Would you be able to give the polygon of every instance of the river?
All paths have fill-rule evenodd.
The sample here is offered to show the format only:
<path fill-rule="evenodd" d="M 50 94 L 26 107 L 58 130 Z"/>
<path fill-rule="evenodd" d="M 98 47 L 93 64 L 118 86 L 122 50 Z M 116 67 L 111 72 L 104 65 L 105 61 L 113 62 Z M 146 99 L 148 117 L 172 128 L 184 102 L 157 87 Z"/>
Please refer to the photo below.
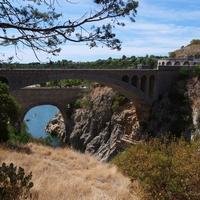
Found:
<path fill-rule="evenodd" d="M 50 120 L 55 117 L 55 114 L 59 111 L 57 107 L 49 105 L 43 105 L 41 106 L 37 106 L 29 110 L 25 116 L 24 120 L 26 121 L 28 128 L 28 132 L 32 134 L 31 135 L 37 138 L 41 137 L 46 138 L 44 137 L 50 136 L 53 141 L 52 146 L 55 147 L 59 146 L 59 141 L 57 137 L 53 136 L 50 135 L 45 132 L 45 127 Z"/>

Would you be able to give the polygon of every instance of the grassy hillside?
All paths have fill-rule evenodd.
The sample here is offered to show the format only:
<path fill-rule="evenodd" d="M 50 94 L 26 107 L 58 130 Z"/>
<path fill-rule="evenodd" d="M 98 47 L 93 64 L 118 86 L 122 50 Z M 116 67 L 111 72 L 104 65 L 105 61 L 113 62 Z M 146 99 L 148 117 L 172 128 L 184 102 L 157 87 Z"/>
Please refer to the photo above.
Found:
<path fill-rule="evenodd" d="M 30 190 L 34 198 L 31 199 L 48 200 L 103 200 L 114 200 L 121 199 L 119 200 L 140 199 L 130 192 L 130 184 L 129 179 L 125 177 L 112 165 L 100 162 L 95 158 L 86 154 L 82 154 L 71 149 L 67 148 L 60 148 L 54 149 L 50 147 L 41 146 L 31 143 L 22 147 L 14 147 L 10 148 L 0 145 L 0 162 L 8 164 L 12 162 L 14 165 L 23 167 L 26 173 L 32 172 L 33 175 L 32 180 L 35 186 Z"/>

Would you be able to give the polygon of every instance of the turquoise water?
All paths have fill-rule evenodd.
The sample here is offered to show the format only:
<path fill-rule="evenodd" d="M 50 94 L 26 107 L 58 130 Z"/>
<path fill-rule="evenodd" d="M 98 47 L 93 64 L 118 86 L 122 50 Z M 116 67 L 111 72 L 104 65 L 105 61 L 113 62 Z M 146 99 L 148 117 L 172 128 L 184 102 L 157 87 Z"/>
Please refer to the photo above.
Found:
<path fill-rule="evenodd" d="M 27 131 L 33 136 L 37 138 L 42 137 L 44 138 L 50 135 L 45 132 L 45 127 L 50 120 L 55 117 L 55 114 L 59 111 L 57 107 L 49 105 L 43 105 L 41 106 L 37 106 L 28 111 L 28 112 L 25 116 L 24 120 L 25 120 L 29 130 Z M 59 141 L 57 137 L 53 136 L 51 136 L 51 137 L 53 141 L 52 145 L 53 147 L 57 147 L 59 145 Z"/>

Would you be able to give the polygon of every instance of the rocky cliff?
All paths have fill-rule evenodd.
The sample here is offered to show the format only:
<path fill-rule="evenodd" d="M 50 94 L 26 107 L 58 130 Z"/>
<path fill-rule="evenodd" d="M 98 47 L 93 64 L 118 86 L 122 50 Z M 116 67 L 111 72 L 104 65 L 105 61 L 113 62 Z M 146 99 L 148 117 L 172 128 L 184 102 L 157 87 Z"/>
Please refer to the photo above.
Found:
<path fill-rule="evenodd" d="M 143 120 L 143 118 L 146 118 L 149 108 L 148 106 L 140 108 L 140 112 L 138 116 L 136 107 L 129 101 L 123 97 L 120 100 L 120 96 L 116 97 L 116 93 L 112 89 L 108 87 L 98 87 L 94 88 L 86 94 L 81 101 L 81 108 L 75 109 L 73 114 L 69 120 L 74 122 L 69 123 L 73 128 L 68 126 L 66 129 L 71 129 L 72 131 L 65 135 L 65 141 L 67 137 L 67 141 L 70 146 L 82 152 L 89 152 L 97 156 L 100 160 L 105 161 L 109 161 L 117 152 L 134 143 L 140 139 L 140 134 L 141 130 L 139 121 Z M 49 122 L 46 128 L 47 132 L 54 133 L 58 130 L 58 135 L 61 135 L 61 139 L 65 133 L 65 130 L 59 127 L 61 114 L 57 114 L 57 116 Z M 121 103 L 122 105 L 118 105 Z"/>
<path fill-rule="evenodd" d="M 200 41 L 199 39 L 199 43 L 195 44 L 190 44 L 186 46 L 182 46 L 181 48 L 174 51 L 175 55 L 175 58 L 184 58 L 193 57 L 200 58 Z"/>
<path fill-rule="evenodd" d="M 57 132 L 59 137 L 64 140 L 72 147 L 82 152 L 89 152 L 94 155 L 95 155 L 101 160 L 106 162 L 111 160 L 119 151 L 121 151 L 127 147 L 134 144 L 144 137 L 144 135 L 160 136 L 167 133 L 179 136 L 184 134 L 184 136 L 189 137 L 196 131 L 198 130 L 200 120 L 199 113 L 199 109 L 200 103 L 199 99 L 200 95 L 200 83 L 197 78 L 192 78 L 187 80 L 179 81 L 168 91 L 166 91 L 152 107 L 142 105 L 134 105 L 129 101 L 115 92 L 111 88 L 105 87 L 97 87 L 87 92 L 79 102 L 80 104 L 80 108 L 74 110 L 73 115 L 69 118 L 69 122 L 65 130 L 61 115 L 57 114 L 56 118 L 49 122 L 47 126 L 47 131 L 53 134 Z"/>

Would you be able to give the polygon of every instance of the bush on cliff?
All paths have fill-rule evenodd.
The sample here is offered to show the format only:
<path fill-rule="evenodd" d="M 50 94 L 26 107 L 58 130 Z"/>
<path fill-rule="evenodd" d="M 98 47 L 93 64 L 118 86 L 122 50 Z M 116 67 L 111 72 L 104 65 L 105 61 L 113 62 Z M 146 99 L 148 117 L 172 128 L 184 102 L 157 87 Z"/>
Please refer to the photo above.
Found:
<path fill-rule="evenodd" d="M 199 144 L 200 140 L 196 139 L 195 141 L 187 142 L 183 139 L 175 139 L 169 143 L 161 142 L 157 139 L 153 139 L 147 142 L 142 142 L 135 145 L 128 149 L 124 152 L 116 156 L 113 161 L 125 175 L 129 176 L 132 182 L 138 181 L 143 193 L 146 198 L 151 199 L 155 199 L 162 200 L 166 199 L 175 200 L 180 199 L 184 200 L 188 199 L 196 200 L 200 198 L 200 157 Z"/>

